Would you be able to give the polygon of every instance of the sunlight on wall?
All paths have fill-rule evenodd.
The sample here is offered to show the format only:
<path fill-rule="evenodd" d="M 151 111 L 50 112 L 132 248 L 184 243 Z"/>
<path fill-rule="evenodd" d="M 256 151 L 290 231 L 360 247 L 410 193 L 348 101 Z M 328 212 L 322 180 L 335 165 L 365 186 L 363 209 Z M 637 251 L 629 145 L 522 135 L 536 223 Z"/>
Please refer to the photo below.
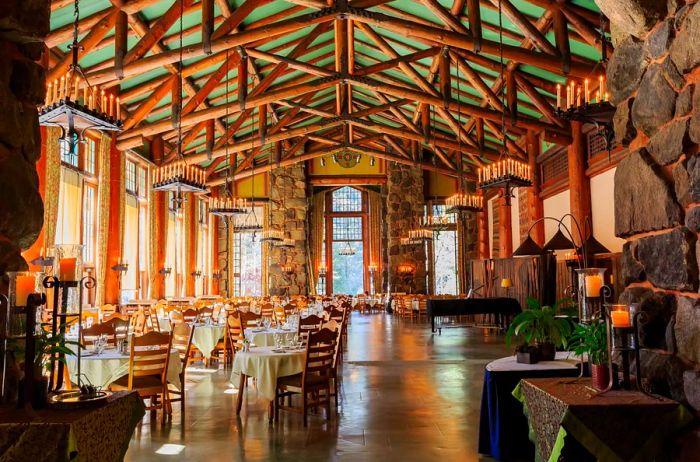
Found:
<path fill-rule="evenodd" d="M 568 189 L 564 191 L 548 198 L 543 201 L 543 206 L 544 216 L 547 216 L 559 219 L 565 214 L 570 212 L 570 193 Z M 557 232 L 558 224 L 552 220 L 545 220 L 545 243 Z M 568 217 L 564 219 L 564 223 L 568 228 L 570 225 L 570 218 Z M 572 229 L 572 233 L 576 234 L 576 231 Z"/>
<path fill-rule="evenodd" d="M 613 168 L 591 178 L 591 192 L 593 233 L 597 240 L 599 241 L 612 252 L 621 252 L 625 240 L 615 236 L 614 200 L 614 178 L 616 169 Z"/>

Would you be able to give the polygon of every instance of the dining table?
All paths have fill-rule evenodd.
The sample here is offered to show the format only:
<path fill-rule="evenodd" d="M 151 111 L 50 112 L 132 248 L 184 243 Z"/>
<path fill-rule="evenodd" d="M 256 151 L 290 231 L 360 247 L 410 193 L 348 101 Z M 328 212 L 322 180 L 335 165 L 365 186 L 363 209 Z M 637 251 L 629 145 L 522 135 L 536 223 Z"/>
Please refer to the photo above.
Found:
<path fill-rule="evenodd" d="M 298 336 L 298 330 L 293 328 L 267 328 L 262 327 L 258 328 L 246 328 L 244 335 L 247 340 L 256 346 L 276 346 L 275 339 L 280 338 L 282 345 L 292 345 L 296 340 Z"/>
<path fill-rule="evenodd" d="M 105 389 L 113 382 L 125 375 L 129 374 L 129 361 L 130 357 L 129 353 L 122 353 L 114 348 L 108 348 L 98 354 L 89 350 L 84 350 L 81 354 L 80 366 L 81 372 L 81 383 L 87 382 Z M 180 385 L 179 375 L 182 369 L 182 364 L 180 360 L 178 350 L 172 349 L 170 355 L 168 366 L 167 377 L 169 383 L 175 388 L 179 389 Z M 77 370 L 77 356 L 66 356 L 66 363 L 70 376 L 71 382 L 78 383 Z"/>
<path fill-rule="evenodd" d="M 225 326 L 221 324 L 193 323 L 192 326 L 194 329 L 192 340 L 192 345 L 198 349 L 206 360 L 210 360 L 212 352 L 218 343 L 223 337 L 225 333 Z"/>
<path fill-rule="evenodd" d="M 230 381 L 234 386 L 238 383 L 238 392 L 236 408 L 236 415 L 240 414 L 248 377 L 255 377 L 258 394 L 271 403 L 275 400 L 277 381 L 278 377 L 290 376 L 303 372 L 306 354 L 306 348 L 290 348 L 278 349 L 274 347 L 265 347 L 255 346 L 246 351 L 238 351 L 234 357 Z"/>

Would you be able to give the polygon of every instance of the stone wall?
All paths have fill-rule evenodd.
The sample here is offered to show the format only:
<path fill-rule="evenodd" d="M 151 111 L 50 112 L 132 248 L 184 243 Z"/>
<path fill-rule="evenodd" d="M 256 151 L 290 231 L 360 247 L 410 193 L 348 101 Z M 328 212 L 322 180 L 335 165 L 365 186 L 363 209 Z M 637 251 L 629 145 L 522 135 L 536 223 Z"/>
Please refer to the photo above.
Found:
<path fill-rule="evenodd" d="M 0 274 L 8 271 L 26 269 L 27 265 L 20 254 L 23 249 L 27 249 L 38 238 L 43 222 L 43 203 L 38 189 L 39 183 L 35 165 L 40 156 L 40 136 L 36 106 L 42 105 L 45 93 L 45 73 L 43 67 L 37 62 L 41 59 L 44 46 L 42 41 L 49 31 L 50 0 L 3 0 L 0 10 L 0 112 L 0 221 Z"/>
<path fill-rule="evenodd" d="M 306 177 L 305 166 L 302 162 L 289 167 L 275 169 L 270 172 L 272 187 L 270 193 L 271 219 L 271 228 L 285 231 L 285 237 L 295 240 L 295 248 L 272 248 L 270 253 L 269 284 L 270 295 L 292 295 L 308 293 L 307 263 L 308 246 L 307 241 L 307 222 L 308 200 L 306 196 Z M 286 263 L 291 264 L 295 271 L 291 274 L 284 273 L 280 267 Z"/>
<path fill-rule="evenodd" d="M 386 224 L 387 222 L 389 276 L 392 292 L 405 292 L 426 293 L 426 258 L 424 245 L 406 246 L 400 246 L 400 239 L 408 235 L 408 231 L 417 225 L 419 218 L 423 215 L 425 202 L 422 169 L 416 167 L 387 162 L 387 207 Z M 412 264 L 416 269 L 414 277 L 408 280 L 397 277 L 397 267 L 402 264 Z"/>
<path fill-rule="evenodd" d="M 628 148 L 628 154 L 618 165 L 615 178 L 615 229 L 617 235 L 627 240 L 623 249 L 622 276 L 626 289 L 621 295 L 622 301 L 639 303 L 649 317 L 643 328 L 643 375 L 649 379 L 655 391 L 687 403 L 696 410 L 700 410 L 700 309 L 697 239 L 700 226 L 700 158 L 697 153 L 700 140 L 700 90 L 697 85 L 700 56 L 700 5 L 676 6 L 676 2 L 633 0 L 596 0 L 600 7 L 611 20 L 615 49 L 607 68 L 608 87 L 611 101 L 617 106 L 614 122 L 617 141 Z"/>

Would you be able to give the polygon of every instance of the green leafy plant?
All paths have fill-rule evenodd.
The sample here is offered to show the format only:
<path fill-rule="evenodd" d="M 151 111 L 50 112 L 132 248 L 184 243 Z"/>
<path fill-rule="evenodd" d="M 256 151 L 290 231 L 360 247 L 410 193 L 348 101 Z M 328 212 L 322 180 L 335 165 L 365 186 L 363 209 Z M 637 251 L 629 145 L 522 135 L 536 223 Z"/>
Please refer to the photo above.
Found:
<path fill-rule="evenodd" d="M 55 335 L 48 331 L 41 329 L 35 335 L 35 355 L 33 359 L 34 368 L 36 373 L 40 375 L 43 369 L 50 369 L 51 365 L 50 357 L 62 353 L 66 356 L 71 356 L 75 355 L 75 351 L 69 348 L 68 345 L 74 345 L 78 348 L 84 348 L 76 341 L 69 341 L 65 339 L 65 335 L 59 332 Z M 21 362 L 25 360 L 24 341 L 15 341 L 7 347 L 13 353 L 17 361 Z M 65 362 L 65 357 L 59 360 Z"/>
<path fill-rule="evenodd" d="M 590 324 L 578 324 L 569 339 L 571 350 L 577 355 L 581 356 L 587 354 L 590 364 L 601 365 L 607 364 L 608 360 L 607 339 L 606 327 L 605 323 L 595 320 Z"/>
<path fill-rule="evenodd" d="M 523 345 L 550 343 L 557 347 L 567 347 L 569 337 L 573 330 L 572 316 L 575 312 L 575 305 L 570 298 L 565 298 L 556 302 L 554 306 L 542 306 L 538 299 L 528 298 L 526 309 L 515 317 L 511 323 L 506 333 L 506 343 L 509 347 L 514 337 L 518 338 Z"/>

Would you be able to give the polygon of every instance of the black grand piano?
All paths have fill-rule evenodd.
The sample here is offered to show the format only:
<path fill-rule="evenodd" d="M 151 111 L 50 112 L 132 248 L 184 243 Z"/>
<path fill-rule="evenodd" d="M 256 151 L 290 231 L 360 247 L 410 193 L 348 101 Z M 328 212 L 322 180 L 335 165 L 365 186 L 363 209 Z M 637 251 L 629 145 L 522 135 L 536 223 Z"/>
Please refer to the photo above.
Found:
<path fill-rule="evenodd" d="M 431 326 L 432 332 L 435 332 L 435 317 L 458 316 L 480 314 L 496 314 L 500 326 L 505 327 L 507 320 L 521 312 L 522 308 L 519 302 L 515 298 L 499 297 L 491 298 L 464 298 L 442 299 L 436 298 L 427 300 L 427 314 L 431 321 Z"/>

